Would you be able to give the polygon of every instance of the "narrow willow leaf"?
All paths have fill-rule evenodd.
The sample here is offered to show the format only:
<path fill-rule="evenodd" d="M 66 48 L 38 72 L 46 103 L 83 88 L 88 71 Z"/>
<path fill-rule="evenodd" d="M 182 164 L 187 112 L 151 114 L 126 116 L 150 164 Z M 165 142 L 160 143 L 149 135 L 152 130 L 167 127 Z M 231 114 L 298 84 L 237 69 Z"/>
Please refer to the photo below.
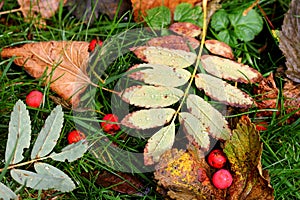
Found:
<path fill-rule="evenodd" d="M 172 87 L 176 87 L 184 85 L 189 80 L 191 76 L 190 72 L 184 69 L 178 68 L 173 68 L 166 65 L 153 64 L 148 64 L 146 63 L 142 64 L 135 65 L 128 70 L 132 70 L 141 69 L 140 71 L 135 72 L 128 75 L 131 78 L 136 80 L 140 80 L 148 84 Z"/>
<path fill-rule="evenodd" d="M 69 161 L 67 162 L 72 162 L 81 157 L 82 157 L 87 150 L 88 148 L 88 144 L 84 141 L 82 140 L 76 143 L 73 143 L 69 145 L 62 149 L 63 150 L 59 153 L 54 153 L 50 154 L 50 158 L 57 161 L 64 162 L 67 160 Z"/>
<path fill-rule="evenodd" d="M 9 188 L 7 186 L 0 182 L 0 198 L 4 200 L 17 199 L 18 199 L 17 195 Z"/>
<path fill-rule="evenodd" d="M 180 123 L 184 126 L 184 130 L 187 135 L 187 137 L 191 143 L 201 148 L 206 149 L 208 150 L 210 145 L 210 140 L 209 135 L 206 128 L 203 126 L 202 121 L 201 121 L 193 115 L 187 112 L 181 112 L 180 114 L 179 112 L 179 117 Z"/>
<path fill-rule="evenodd" d="M 149 47 L 144 46 L 134 49 L 133 51 L 139 58 L 146 62 L 148 62 L 152 64 L 159 64 L 171 66 L 177 68 L 185 68 L 189 66 L 193 65 L 196 59 L 197 55 L 194 53 L 181 50 L 170 49 L 166 48 L 149 46 Z"/>
<path fill-rule="evenodd" d="M 230 135 L 231 135 L 231 131 L 228 126 L 228 122 L 225 119 L 223 115 L 210 104 L 206 101 L 200 97 L 196 95 L 191 94 L 187 96 L 186 104 L 187 102 L 187 107 L 191 114 L 198 118 L 206 129 L 211 135 L 213 137 L 219 139 L 225 140 L 229 139 Z"/>
<path fill-rule="evenodd" d="M 31 153 L 31 159 L 33 159 L 43 157 L 49 154 L 53 149 L 56 144 L 58 139 L 60 135 L 61 129 L 63 125 L 63 113 L 62 108 L 60 105 L 53 109 L 53 110 L 48 118 L 46 119 L 45 124 L 39 134 L 36 140 Z"/>
<path fill-rule="evenodd" d="M 28 187 L 39 190 L 42 189 L 47 190 L 56 188 L 57 185 L 61 184 L 62 180 L 59 178 L 54 177 L 43 174 L 38 174 L 30 171 L 18 169 L 12 169 L 10 172 L 11 175 L 14 180 L 20 184 L 25 186 Z"/>
<path fill-rule="evenodd" d="M 121 97 L 124 101 L 130 104 L 137 106 L 149 108 L 149 107 L 153 108 L 164 107 L 171 105 L 177 102 L 182 98 L 183 94 L 184 94 L 182 90 L 176 88 L 159 86 L 137 85 L 139 86 L 133 86 L 126 89 L 122 92 Z"/>
<path fill-rule="evenodd" d="M 254 83 L 259 81 L 262 79 L 262 75 L 256 70 L 248 66 L 225 58 L 217 57 L 219 56 L 207 55 L 203 55 L 201 58 L 201 62 L 203 66 L 204 69 L 209 73 L 217 77 L 229 80 L 234 81 L 245 83 Z"/>
<path fill-rule="evenodd" d="M 251 97 L 247 94 L 243 92 L 239 89 L 231 85 L 220 79 L 207 74 L 197 74 L 195 77 L 195 82 L 196 86 L 198 89 L 202 89 L 204 90 L 206 95 L 210 96 L 211 98 L 219 101 L 228 105 L 233 106 L 246 108 L 250 107 L 253 103 L 253 101 Z"/>
<path fill-rule="evenodd" d="M 164 127 L 157 132 L 149 139 L 147 144 L 144 150 L 144 161 L 145 165 L 150 165 L 155 163 L 153 162 L 158 162 L 161 155 L 166 151 L 172 148 L 175 138 L 175 125 L 173 121 L 171 124 L 165 127 Z"/>
<path fill-rule="evenodd" d="M 128 127 L 138 129 L 146 129 L 158 127 L 170 122 L 170 121 L 175 113 L 175 110 L 170 108 L 166 108 L 156 109 L 152 108 L 154 109 L 145 110 L 141 110 L 131 113 L 127 115 L 122 119 L 121 124 L 122 124 Z"/>
<path fill-rule="evenodd" d="M 54 189 L 58 190 L 62 192 L 68 192 L 74 190 L 76 186 L 70 177 L 62 171 L 55 167 L 46 163 L 35 163 L 34 166 L 35 169 L 38 174 L 44 175 L 60 179 L 61 180 L 58 185 L 57 183 L 54 188 Z"/>
<path fill-rule="evenodd" d="M 26 110 L 26 105 L 20 100 L 18 100 L 14 107 L 10 117 L 9 128 L 8 138 L 6 146 L 5 157 L 5 162 L 12 164 L 15 164 L 23 160 L 23 152 L 25 148 L 29 148 L 30 144 L 31 134 L 31 123 L 29 115 L 28 110 Z"/>

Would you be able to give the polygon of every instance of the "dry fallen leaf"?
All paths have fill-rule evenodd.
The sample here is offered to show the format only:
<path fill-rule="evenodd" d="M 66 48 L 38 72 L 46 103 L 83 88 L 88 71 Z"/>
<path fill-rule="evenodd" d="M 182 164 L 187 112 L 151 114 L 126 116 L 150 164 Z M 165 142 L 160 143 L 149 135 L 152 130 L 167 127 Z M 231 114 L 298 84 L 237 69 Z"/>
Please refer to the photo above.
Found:
<path fill-rule="evenodd" d="M 169 29 L 174 32 L 180 35 L 185 36 L 192 37 L 196 37 L 200 35 L 201 33 L 201 28 L 194 24 L 187 22 L 178 22 L 170 25 Z"/>
<path fill-rule="evenodd" d="M 20 66 L 24 66 L 24 69 L 32 76 L 36 78 L 45 78 L 45 84 L 50 83 L 50 88 L 64 99 L 70 102 L 75 108 L 78 104 L 80 99 L 80 95 L 91 82 L 86 72 L 89 56 L 88 49 L 89 43 L 77 41 L 70 42 L 66 41 L 52 41 L 46 42 L 29 43 L 19 47 L 6 48 L 2 50 L 1 55 L 2 58 L 9 58 L 15 56 L 14 63 Z"/>
<path fill-rule="evenodd" d="M 300 84 L 293 83 L 292 81 L 287 81 L 284 86 L 283 90 L 283 94 L 285 98 L 284 105 L 288 114 L 294 111 L 299 110 L 295 113 L 295 117 L 299 117 L 300 115 Z"/>
<path fill-rule="evenodd" d="M 131 0 L 132 4 L 134 17 L 135 21 L 143 21 L 143 16 L 146 16 L 146 10 L 148 10 L 152 8 L 164 5 L 165 6 L 169 8 L 170 8 L 171 12 L 173 13 L 175 9 L 175 8 L 178 4 L 183 3 L 183 2 L 192 4 L 193 6 L 198 3 L 202 2 L 202 0 L 164 0 L 166 1 L 156 0 L 145 1 L 137 0 Z"/>
<path fill-rule="evenodd" d="M 205 42 L 205 46 L 211 53 L 222 56 L 223 57 L 228 58 L 232 60 L 234 59 L 234 55 L 230 46 L 223 42 L 221 42 L 217 40 L 206 40 Z"/>

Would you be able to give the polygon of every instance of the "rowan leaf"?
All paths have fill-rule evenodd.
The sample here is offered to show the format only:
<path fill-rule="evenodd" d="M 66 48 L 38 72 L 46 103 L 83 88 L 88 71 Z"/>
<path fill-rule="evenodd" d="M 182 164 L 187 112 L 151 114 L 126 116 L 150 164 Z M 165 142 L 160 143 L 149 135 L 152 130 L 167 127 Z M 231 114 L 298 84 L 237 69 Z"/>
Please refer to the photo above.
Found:
<path fill-rule="evenodd" d="M 224 151 L 227 157 L 230 164 L 230 169 L 233 173 L 233 182 L 227 191 L 228 199 L 248 199 L 269 200 L 274 199 L 274 191 L 270 184 L 267 171 L 262 169 L 261 162 L 261 158 L 263 147 L 263 145 L 260 139 L 259 131 L 257 131 L 254 124 L 249 121 L 251 120 L 247 117 L 242 117 L 232 135 L 231 139 L 226 141 Z"/>
<path fill-rule="evenodd" d="M 152 108 L 152 109 L 136 111 L 127 115 L 122 119 L 121 124 L 122 124 L 128 127 L 138 129 L 147 129 L 162 126 L 170 121 L 175 113 L 175 110 L 171 108 Z"/>
<path fill-rule="evenodd" d="M 228 123 L 222 114 L 206 101 L 197 95 L 189 94 L 186 101 L 187 107 L 190 113 L 199 119 L 208 132 L 210 133 L 212 137 L 219 139 L 225 140 L 229 139 L 230 135 L 231 135 L 231 131 L 228 126 Z"/>
<path fill-rule="evenodd" d="M 8 139 L 6 145 L 5 158 L 5 162 L 11 164 L 15 164 L 23 160 L 24 158 L 23 153 L 25 148 L 29 148 L 30 144 L 31 134 L 31 123 L 28 110 L 26 110 L 26 105 L 20 100 L 18 100 L 14 106 L 13 110 L 11 114 L 9 125 Z"/>
<path fill-rule="evenodd" d="M 89 44 L 88 42 L 72 41 L 51 41 L 47 42 L 43 42 L 29 43 L 19 47 L 4 48 L 1 53 L 1 58 L 7 58 L 15 56 L 14 62 L 16 65 L 23 66 L 26 71 L 32 76 L 38 79 L 45 77 L 44 84 L 50 83 L 50 88 L 64 99 L 71 103 L 75 107 L 77 106 L 80 100 L 80 94 L 83 93 L 87 86 L 92 83 L 87 74 L 86 69 L 88 64 L 89 56 L 88 48 Z"/>
<path fill-rule="evenodd" d="M 130 73 L 130 70 L 141 69 L 141 70 L 131 73 L 127 76 L 129 77 L 136 80 L 140 80 L 148 84 L 155 85 L 165 86 L 170 87 L 176 87 L 181 86 L 188 82 L 191 76 L 190 72 L 184 69 L 178 68 L 173 68 L 166 65 L 153 64 L 149 64 L 146 63 L 142 64 L 135 65 L 129 69 Z"/>
<path fill-rule="evenodd" d="M 211 98 L 221 102 L 227 105 L 238 107 L 248 108 L 249 107 L 253 104 L 253 101 L 251 97 L 247 94 L 243 92 L 239 89 L 218 78 L 212 76 L 207 74 L 197 74 L 195 77 L 195 83 L 197 88 L 200 89 L 204 90 L 206 95 L 210 96 Z"/>
<path fill-rule="evenodd" d="M 133 53 L 134 52 L 137 57 L 146 62 L 153 64 L 169 65 L 169 66 L 177 68 L 185 68 L 194 64 L 194 63 L 196 59 L 196 54 L 194 53 L 181 50 L 170 49 L 159 47 L 155 47 L 149 46 L 151 47 L 144 46 L 143 46 L 132 49 Z"/>
<path fill-rule="evenodd" d="M 133 86 L 126 89 L 121 93 L 121 96 L 122 100 L 128 103 L 136 106 L 149 108 L 149 107 L 153 108 L 164 107 L 171 105 L 177 102 L 181 99 L 183 95 L 183 91 L 179 89 L 171 87 L 158 86 L 140 85 L 136 85 L 138 86 Z"/>
<path fill-rule="evenodd" d="M 54 108 L 49 116 L 46 120 L 44 125 L 39 134 L 35 142 L 31 152 L 31 159 L 34 159 L 43 157 L 47 155 L 52 151 L 55 146 L 60 135 L 61 129 L 63 125 L 63 113 L 62 108 L 60 105 L 55 108 Z"/>
<path fill-rule="evenodd" d="M 73 143 L 63 148 L 61 152 L 59 153 L 57 153 L 53 152 L 49 157 L 54 160 L 62 162 L 64 162 L 67 160 L 68 162 L 72 162 L 83 156 L 86 151 L 87 151 L 88 147 L 88 143 L 86 143 L 86 142 L 82 140 L 76 143 Z"/>
<path fill-rule="evenodd" d="M 0 197 L 4 200 L 18 199 L 17 195 L 9 188 L 7 186 L 0 182 Z"/>
<path fill-rule="evenodd" d="M 200 148 L 208 150 L 210 145 L 210 140 L 209 135 L 207 129 L 203 126 L 202 121 L 201 121 L 193 115 L 187 112 L 183 112 L 179 113 L 179 119 L 180 123 L 184 126 L 184 130 L 187 135 L 187 137 L 192 144 Z"/>
<path fill-rule="evenodd" d="M 198 26 L 192 23 L 186 22 L 175 22 L 170 25 L 169 29 L 177 34 L 188 37 L 192 37 L 193 38 L 199 36 L 201 33 L 201 28 Z M 199 44 L 199 41 L 198 42 Z"/>
<path fill-rule="evenodd" d="M 144 161 L 145 165 L 150 165 L 155 163 L 153 162 L 158 162 L 161 155 L 166 151 L 172 148 L 175 138 L 175 125 L 173 121 L 171 124 L 165 127 L 164 127 L 157 132 L 149 139 L 147 144 L 144 150 Z"/>
<path fill-rule="evenodd" d="M 205 47 L 212 53 L 216 55 L 218 55 L 223 57 L 228 58 L 232 60 L 234 59 L 234 55 L 232 51 L 232 48 L 227 44 L 223 42 L 221 42 L 217 40 L 206 40 L 205 43 Z"/>
<path fill-rule="evenodd" d="M 262 75 L 256 70 L 248 66 L 225 58 L 218 57 L 218 56 L 209 55 L 205 55 L 201 57 L 201 62 L 204 69 L 209 73 L 217 77 L 229 80 L 234 81 L 245 83 L 255 83 L 261 80 L 262 79 Z"/>

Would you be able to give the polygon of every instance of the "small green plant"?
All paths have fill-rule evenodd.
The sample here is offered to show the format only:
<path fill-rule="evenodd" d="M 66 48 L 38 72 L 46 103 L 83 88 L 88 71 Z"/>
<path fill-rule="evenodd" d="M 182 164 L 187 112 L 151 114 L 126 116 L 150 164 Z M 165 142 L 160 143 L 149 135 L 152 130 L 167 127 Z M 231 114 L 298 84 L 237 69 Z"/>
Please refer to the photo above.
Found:
<path fill-rule="evenodd" d="M 88 145 L 84 140 L 77 143 L 71 144 L 62 149 L 62 151 L 58 153 L 52 152 L 56 144 L 63 126 L 63 112 L 61 106 L 54 108 L 49 116 L 46 120 L 44 125 L 34 143 L 31 151 L 30 160 L 22 163 L 19 163 L 24 159 L 23 152 L 30 147 L 31 133 L 31 123 L 29 113 L 24 103 L 20 100 L 18 100 L 14 107 L 10 120 L 8 137 L 5 154 L 5 166 L 0 172 L 5 173 L 6 170 L 11 169 L 10 173 L 13 179 L 20 184 L 35 189 L 41 189 L 45 190 L 50 189 L 54 189 L 59 191 L 66 192 L 74 190 L 76 186 L 69 176 L 57 168 L 49 164 L 40 161 L 51 158 L 53 160 L 63 162 L 67 161 L 71 162 L 83 156 L 83 154 L 88 150 Z M 18 196 L 9 188 L 1 183 L 0 186 L 0 197 L 4 199 L 14 199 Z M 15 168 L 26 165 L 34 163 L 34 168 L 37 173 Z"/>

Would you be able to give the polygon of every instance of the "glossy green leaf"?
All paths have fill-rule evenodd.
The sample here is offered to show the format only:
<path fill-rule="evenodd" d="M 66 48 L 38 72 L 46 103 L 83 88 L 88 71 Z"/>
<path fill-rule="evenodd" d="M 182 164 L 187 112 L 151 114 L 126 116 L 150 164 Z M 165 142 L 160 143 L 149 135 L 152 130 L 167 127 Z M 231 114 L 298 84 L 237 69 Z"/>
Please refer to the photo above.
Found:
<path fill-rule="evenodd" d="M 248 108 L 254 103 L 251 97 L 247 94 L 243 92 L 239 89 L 218 78 L 212 76 L 207 74 L 197 74 L 195 77 L 195 83 L 197 88 L 205 91 L 205 94 L 211 97 L 211 98 L 221 102 L 227 105 L 238 107 Z"/>
<path fill-rule="evenodd" d="M 31 154 L 31 159 L 40 158 L 45 156 L 49 154 L 53 149 L 56 144 L 58 139 L 60 135 L 61 129 L 63 125 L 63 113 L 62 108 L 60 105 L 55 108 L 52 111 L 50 115 L 46 120 L 44 125 L 37 138 L 34 144 Z"/>
<path fill-rule="evenodd" d="M 187 102 L 187 107 L 191 114 L 192 114 L 199 119 L 208 132 L 210 133 L 212 137 L 219 139 L 225 140 L 229 139 L 230 135 L 231 135 L 231 131 L 228 126 L 228 122 L 225 119 L 223 115 L 210 104 L 206 101 L 200 97 L 196 95 L 191 94 L 187 96 L 186 104 Z"/>
<path fill-rule="evenodd" d="M 227 12 L 225 10 L 221 9 L 219 10 L 215 13 L 214 14 L 212 17 L 210 25 L 215 31 L 220 31 L 228 28 L 230 22 L 228 16 Z"/>
<path fill-rule="evenodd" d="M 135 49 L 133 49 L 133 51 L 136 55 L 139 58 L 146 62 L 153 64 L 157 64 L 166 65 L 177 68 L 185 68 L 194 64 L 197 56 L 195 53 L 185 51 L 181 50 L 170 49 L 166 48 L 150 46 L 149 47 L 145 46 L 143 46 Z"/>
<path fill-rule="evenodd" d="M 181 112 L 180 114 L 179 112 L 179 117 L 180 123 L 184 126 L 184 130 L 187 135 L 187 137 L 191 143 L 200 148 L 208 150 L 210 145 L 210 140 L 209 135 L 207 129 L 203 126 L 202 121 L 201 121 L 193 115 L 187 112 Z"/>
<path fill-rule="evenodd" d="M 167 87 L 159 86 L 137 85 L 139 86 L 133 86 L 126 89 L 122 92 L 121 97 L 124 101 L 128 103 L 136 106 L 149 108 L 149 107 L 153 108 L 164 107 L 171 105 L 177 102 L 181 99 L 183 95 L 183 91 L 179 89 L 171 87 Z"/>
<path fill-rule="evenodd" d="M 164 6 L 160 6 L 150 9 L 146 10 L 147 16 L 145 19 L 148 25 L 152 27 L 153 28 L 163 28 L 170 24 L 171 22 L 171 12 L 168 7 Z"/>
<path fill-rule="evenodd" d="M 144 161 L 145 165 L 150 165 L 155 163 L 153 162 L 158 162 L 161 155 L 166 151 L 172 148 L 175 138 L 175 125 L 173 121 L 171 124 L 165 127 L 164 127 L 157 132 L 149 139 L 147 144 L 144 150 Z"/>
<path fill-rule="evenodd" d="M 59 153 L 54 153 L 50 154 L 50 158 L 57 161 L 64 162 L 67 160 L 68 162 L 72 162 L 83 156 L 86 151 L 87 151 L 88 147 L 88 143 L 82 140 L 76 143 L 73 143 L 69 145 L 62 149 L 63 150 Z"/>
<path fill-rule="evenodd" d="M 138 129 L 147 129 L 162 126 L 167 123 L 171 121 L 172 118 L 175 113 L 175 110 L 170 108 L 161 108 L 157 109 L 153 108 L 153 109 L 144 110 L 140 110 L 129 114 L 124 117 L 120 123 L 128 127 Z"/>
<path fill-rule="evenodd" d="M 20 100 L 18 100 L 14 107 L 10 117 L 9 128 L 8 139 L 6 145 L 5 158 L 5 162 L 12 164 L 15 164 L 23 160 L 23 153 L 25 148 L 29 148 L 30 144 L 31 134 L 31 123 L 28 110 L 26 110 L 26 105 Z"/>
<path fill-rule="evenodd" d="M 189 81 L 191 74 L 190 72 L 184 69 L 178 68 L 173 68 L 166 65 L 152 64 L 147 64 L 146 63 L 142 64 L 136 65 L 130 68 L 129 71 L 131 70 L 142 69 L 139 71 L 127 75 L 131 78 L 136 80 L 140 80 L 148 84 L 172 87 L 177 87 L 183 85 Z"/>
<path fill-rule="evenodd" d="M 201 57 L 201 62 L 204 69 L 209 73 L 217 77 L 229 80 L 234 81 L 245 83 L 254 83 L 259 81 L 262 79 L 262 75 L 256 70 L 248 66 L 225 58 L 218 57 L 218 56 L 209 55 L 205 55 Z"/>
<path fill-rule="evenodd" d="M 203 23 L 202 17 L 203 19 L 202 12 L 202 8 L 199 6 L 192 6 L 191 4 L 187 3 L 181 3 L 176 6 L 174 13 L 174 21 L 183 22 L 189 22 L 197 25 L 202 27 Z"/>
<path fill-rule="evenodd" d="M 239 12 L 231 14 L 229 14 L 229 19 L 231 23 L 231 24 L 234 28 L 235 35 L 241 40 L 246 42 L 249 41 L 253 40 L 256 35 L 261 32 L 261 31 L 263 27 L 263 21 L 261 16 L 253 9 L 250 10 L 246 16 L 243 16 L 243 12 L 242 8 Z"/>
<path fill-rule="evenodd" d="M 2 183 L 0 181 L 0 198 L 4 200 L 18 199 L 18 197 L 12 190 Z"/>

